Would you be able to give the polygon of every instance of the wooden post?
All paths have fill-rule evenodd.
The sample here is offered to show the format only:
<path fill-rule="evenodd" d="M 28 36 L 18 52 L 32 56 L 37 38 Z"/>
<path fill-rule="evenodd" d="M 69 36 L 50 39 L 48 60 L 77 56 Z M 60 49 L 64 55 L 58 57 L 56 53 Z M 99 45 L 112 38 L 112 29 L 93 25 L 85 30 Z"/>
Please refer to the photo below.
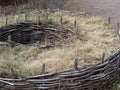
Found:
<path fill-rule="evenodd" d="M 27 14 L 25 12 L 25 21 L 27 21 Z"/>
<path fill-rule="evenodd" d="M 74 24 L 74 28 L 78 27 L 77 26 L 77 23 L 75 19 Z"/>
<path fill-rule="evenodd" d="M 117 26 L 117 31 L 119 32 L 120 27 L 120 23 L 118 21 Z"/>
<path fill-rule="evenodd" d="M 61 15 L 60 19 L 60 23 L 62 27 L 63 25 L 63 19 Z"/>
<path fill-rule="evenodd" d="M 19 16 L 16 16 L 16 23 L 19 23 Z"/>
<path fill-rule="evenodd" d="M 38 24 L 39 24 L 41 20 L 39 15 L 38 17 Z"/>
<path fill-rule="evenodd" d="M 50 20 L 49 19 L 49 15 L 47 10 L 46 15 L 46 21 Z"/>
<path fill-rule="evenodd" d="M 10 68 L 11 76 L 13 79 L 14 77 L 14 69 L 12 67 Z"/>
<path fill-rule="evenodd" d="M 45 74 L 45 62 L 42 67 L 42 73 Z"/>
<path fill-rule="evenodd" d="M 78 59 L 75 59 L 74 62 L 74 70 L 77 71 L 78 69 Z"/>
<path fill-rule="evenodd" d="M 47 47 L 48 46 L 47 37 L 46 35 L 45 37 L 45 47 Z"/>
<path fill-rule="evenodd" d="M 76 21 L 76 26 L 75 30 L 76 32 L 76 36 L 79 37 L 78 25 Z"/>
<path fill-rule="evenodd" d="M 5 23 L 7 27 L 8 23 L 8 17 L 6 15 L 6 23 Z"/>
<path fill-rule="evenodd" d="M 105 53 L 103 53 L 102 56 L 102 63 L 104 63 L 105 57 Z"/>
<path fill-rule="evenodd" d="M 112 24 L 111 23 L 111 17 L 109 17 L 108 20 L 108 25 Z"/>

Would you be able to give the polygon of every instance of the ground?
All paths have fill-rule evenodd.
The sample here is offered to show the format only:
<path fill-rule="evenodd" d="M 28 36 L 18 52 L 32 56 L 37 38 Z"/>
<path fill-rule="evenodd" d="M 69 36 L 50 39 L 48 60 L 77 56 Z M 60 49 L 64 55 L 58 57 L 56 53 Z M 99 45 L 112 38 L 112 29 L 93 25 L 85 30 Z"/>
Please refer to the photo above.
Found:
<path fill-rule="evenodd" d="M 14 70 L 16 75 L 22 75 L 22 76 L 26 75 L 30 75 L 41 74 L 42 72 L 42 66 L 45 62 L 46 68 L 46 72 L 55 72 L 66 69 L 71 68 L 73 68 L 74 59 L 77 58 L 79 61 L 79 65 L 81 66 L 87 64 L 93 64 L 101 61 L 101 59 L 102 55 L 105 51 L 106 57 L 108 56 L 118 48 L 119 48 L 120 43 L 117 36 L 118 31 L 111 28 L 106 21 L 99 17 L 91 16 L 85 16 L 73 13 L 68 13 L 60 12 L 56 11 L 58 12 L 49 12 L 49 22 L 60 23 L 60 19 L 61 15 L 63 18 L 63 22 L 65 27 L 70 28 L 75 32 L 77 32 L 77 36 L 75 38 L 71 38 L 65 43 L 60 46 L 48 49 L 39 49 L 35 47 L 30 47 L 22 45 L 12 48 L 11 48 L 7 46 L 1 46 L 0 49 L 0 75 L 2 76 L 6 76 L 4 75 L 10 76 L 10 69 L 12 66 Z M 27 16 L 27 20 L 37 21 L 38 20 L 38 16 L 40 16 L 40 19 L 44 22 L 46 21 L 46 17 L 45 19 L 46 13 L 43 11 L 39 12 L 36 10 L 29 12 L 26 14 Z M 9 24 L 13 23 L 20 22 L 25 20 L 25 15 L 25 14 L 18 13 L 15 15 L 11 15 L 7 16 Z M 0 18 L 0 26 L 5 25 L 6 21 L 4 16 Z M 76 19 L 78 28 L 77 29 L 73 28 L 74 26 L 73 24 Z"/>

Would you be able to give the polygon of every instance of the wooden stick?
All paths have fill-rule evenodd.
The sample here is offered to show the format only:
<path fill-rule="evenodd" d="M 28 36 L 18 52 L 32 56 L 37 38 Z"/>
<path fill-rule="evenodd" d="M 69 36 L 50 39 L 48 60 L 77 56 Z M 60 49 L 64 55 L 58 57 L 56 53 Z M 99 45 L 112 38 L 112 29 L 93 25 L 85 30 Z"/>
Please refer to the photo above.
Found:
<path fill-rule="evenodd" d="M 10 69 L 11 75 L 11 77 L 14 78 L 14 69 L 12 68 Z"/>
<path fill-rule="evenodd" d="M 45 47 L 47 47 L 48 46 L 47 37 L 46 35 L 45 37 Z"/>
<path fill-rule="evenodd" d="M 111 17 L 109 17 L 108 19 L 108 23 L 110 26 L 111 22 Z"/>
<path fill-rule="evenodd" d="M 27 21 L 27 14 L 25 12 L 25 21 Z"/>
<path fill-rule="evenodd" d="M 39 24 L 41 20 L 39 15 L 38 17 L 38 24 Z"/>
<path fill-rule="evenodd" d="M 102 56 L 102 63 L 104 63 L 105 55 L 105 53 L 103 53 Z"/>
<path fill-rule="evenodd" d="M 16 23 L 19 23 L 19 16 L 17 16 L 16 19 Z"/>
<path fill-rule="evenodd" d="M 45 74 L 45 62 L 42 67 L 42 73 Z"/>
<path fill-rule="evenodd" d="M 77 71 L 78 69 L 78 59 L 75 59 L 74 62 L 74 70 Z"/>
<path fill-rule="evenodd" d="M 60 19 L 60 23 L 62 27 L 63 25 L 63 19 L 61 15 Z"/>
<path fill-rule="evenodd" d="M 5 23 L 7 27 L 8 23 L 8 17 L 6 17 L 6 23 Z"/>
<path fill-rule="evenodd" d="M 75 19 L 74 24 L 74 28 L 78 27 L 77 26 L 77 23 Z"/>
<path fill-rule="evenodd" d="M 117 31 L 119 32 L 120 27 L 120 23 L 118 21 L 117 26 Z"/>
<path fill-rule="evenodd" d="M 46 21 L 50 20 L 49 19 L 49 15 L 47 11 L 46 13 Z"/>

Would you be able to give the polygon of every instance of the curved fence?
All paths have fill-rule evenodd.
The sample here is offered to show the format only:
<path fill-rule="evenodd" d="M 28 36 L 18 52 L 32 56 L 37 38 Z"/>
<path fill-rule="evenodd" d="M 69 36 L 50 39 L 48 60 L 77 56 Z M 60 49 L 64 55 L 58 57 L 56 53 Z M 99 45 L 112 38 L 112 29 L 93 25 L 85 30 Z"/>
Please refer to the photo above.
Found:
<path fill-rule="evenodd" d="M 80 67 L 76 66 L 76 62 L 75 64 L 75 68 L 73 69 L 65 70 L 60 72 L 54 73 L 50 73 L 34 76 L 21 77 L 12 79 L 8 78 L 0 78 L 0 86 L 1 90 L 103 90 L 106 88 L 111 88 L 113 83 L 117 80 L 119 74 L 120 60 L 120 50 L 119 48 L 116 52 L 109 57 L 105 59 L 103 59 L 100 63 L 93 65 L 86 66 Z"/>
<path fill-rule="evenodd" d="M 0 28 L 0 38 L 1 44 L 0 44 L 1 46 L 2 42 L 8 42 L 10 45 L 15 46 L 13 45 L 23 44 L 31 46 L 31 45 L 34 46 L 38 46 L 40 48 L 51 47 L 59 45 L 67 40 L 67 39 L 72 37 L 75 36 L 75 32 L 70 29 L 66 28 L 61 25 L 50 23 L 49 22 L 47 23 L 37 22 L 39 23 L 27 22 L 20 22 L 22 23 L 18 23 L 13 25 L 4 26 Z"/>
<path fill-rule="evenodd" d="M 33 76 L 19 77 L 18 75 L 18 78 L 0 78 L 0 90 L 103 90 L 107 88 L 110 89 L 112 86 L 116 81 L 119 76 L 120 60 L 120 49 L 117 50 L 117 51 L 107 58 L 102 60 L 101 62 L 94 65 L 88 65 L 81 67 L 77 66 L 77 62 L 76 59 L 74 64 L 75 64 L 73 69 L 66 70 L 54 73 L 48 73 L 40 75 Z M 82 12 L 78 12 L 78 14 L 82 15 L 86 15 L 86 13 Z M 69 11 L 59 10 L 66 13 L 72 13 Z M 9 34 L 7 34 L 7 38 L 5 38 L 5 40 L 8 39 Z M 0 34 L 1 36 L 1 32 Z"/>

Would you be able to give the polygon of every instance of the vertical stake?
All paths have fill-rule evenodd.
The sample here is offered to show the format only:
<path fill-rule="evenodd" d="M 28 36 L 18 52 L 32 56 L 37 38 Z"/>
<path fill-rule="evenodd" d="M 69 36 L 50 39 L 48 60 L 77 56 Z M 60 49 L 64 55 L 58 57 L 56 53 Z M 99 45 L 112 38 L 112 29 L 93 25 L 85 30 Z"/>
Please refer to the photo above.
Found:
<path fill-rule="evenodd" d="M 49 17 L 48 10 L 46 13 L 46 19 L 48 22 Z"/>
<path fill-rule="evenodd" d="M 45 37 L 45 47 L 47 47 L 48 46 L 47 37 L 46 35 Z"/>
<path fill-rule="evenodd" d="M 19 23 L 19 16 L 17 16 L 16 19 L 16 23 Z"/>
<path fill-rule="evenodd" d="M 11 71 L 11 77 L 14 78 L 14 70 L 11 66 L 10 73 Z"/>
<path fill-rule="evenodd" d="M 105 55 L 105 53 L 103 53 L 102 56 L 102 63 L 104 63 Z"/>
<path fill-rule="evenodd" d="M 120 24 L 119 21 L 117 24 L 117 29 L 119 33 Z"/>
<path fill-rule="evenodd" d="M 111 17 L 109 17 L 108 19 L 108 23 L 110 26 L 111 22 Z"/>
<path fill-rule="evenodd" d="M 76 31 L 76 36 L 79 37 L 78 25 L 76 21 L 76 29 L 75 27 Z"/>
<path fill-rule="evenodd" d="M 39 24 L 41 20 L 40 21 L 40 16 L 38 16 L 38 24 Z"/>
<path fill-rule="evenodd" d="M 8 17 L 6 17 L 6 27 L 8 24 Z"/>
<path fill-rule="evenodd" d="M 45 62 L 42 67 L 42 73 L 45 74 Z"/>
<path fill-rule="evenodd" d="M 74 70 L 77 71 L 78 69 L 78 59 L 75 59 L 74 62 Z"/>
<path fill-rule="evenodd" d="M 25 12 L 25 21 L 27 21 L 27 14 Z"/>
<path fill-rule="evenodd" d="M 78 27 L 77 26 L 77 23 L 75 19 L 74 24 L 74 28 Z"/>
<path fill-rule="evenodd" d="M 61 15 L 60 19 L 60 23 L 62 27 L 63 25 L 63 19 Z"/>

